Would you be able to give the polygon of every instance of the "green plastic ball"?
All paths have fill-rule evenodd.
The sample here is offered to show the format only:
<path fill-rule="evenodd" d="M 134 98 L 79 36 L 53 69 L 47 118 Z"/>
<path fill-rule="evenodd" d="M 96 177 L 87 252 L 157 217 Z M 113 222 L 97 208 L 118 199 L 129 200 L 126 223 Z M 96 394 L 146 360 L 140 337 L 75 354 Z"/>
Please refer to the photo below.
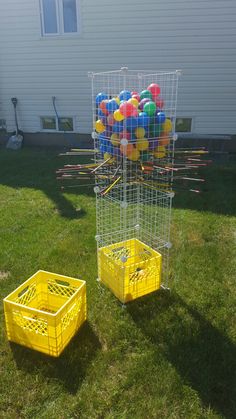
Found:
<path fill-rule="evenodd" d="M 140 94 L 140 100 L 144 99 L 145 98 L 153 99 L 152 98 L 152 93 L 148 90 L 143 90 Z"/>
<path fill-rule="evenodd" d="M 154 115 L 156 111 L 156 104 L 152 101 L 149 102 L 144 105 L 143 111 L 147 113 L 150 117 L 154 116 Z"/>

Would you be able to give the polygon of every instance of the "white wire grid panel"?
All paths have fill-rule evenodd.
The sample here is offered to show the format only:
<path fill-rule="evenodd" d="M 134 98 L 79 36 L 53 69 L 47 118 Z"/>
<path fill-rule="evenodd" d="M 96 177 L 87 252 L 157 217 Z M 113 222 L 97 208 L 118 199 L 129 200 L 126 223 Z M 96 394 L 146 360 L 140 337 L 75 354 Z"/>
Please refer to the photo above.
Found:
<path fill-rule="evenodd" d="M 127 185 L 126 192 L 126 201 L 123 200 L 124 196 L 124 190 L 123 185 L 116 186 L 104 197 L 97 194 L 97 214 L 96 219 L 97 225 L 96 227 L 97 233 L 96 237 L 98 249 L 106 246 L 135 238 L 162 254 L 163 260 L 162 266 L 163 270 L 162 281 L 166 286 L 168 284 L 169 264 L 170 230 L 170 222 L 172 195 L 142 184 Z"/>
<path fill-rule="evenodd" d="M 98 248 L 135 238 L 161 253 L 163 258 L 163 268 L 162 283 L 168 286 L 171 205 L 172 201 L 172 184 L 173 176 L 172 167 L 174 160 L 175 128 L 177 95 L 179 71 L 172 72 L 158 73 L 143 71 L 130 71 L 126 68 L 116 71 L 97 73 L 90 73 L 92 81 L 92 99 L 94 130 L 93 134 L 95 151 L 95 162 L 100 163 L 109 158 L 108 164 L 103 166 L 96 172 L 97 238 Z M 114 112 L 109 113 L 106 107 L 106 101 L 117 99 L 122 91 L 130 91 L 135 92 L 140 96 L 152 82 L 160 86 L 156 112 L 163 114 L 168 122 L 169 129 L 163 131 L 163 121 L 158 120 L 158 116 L 148 116 L 148 123 L 144 124 L 141 113 L 144 109 L 138 109 L 136 117 L 125 116 L 121 122 L 114 119 Z M 106 95 L 105 106 L 97 103 L 96 98 L 101 91 Z M 117 177 L 119 182 L 104 195 L 100 193 L 112 183 Z M 96 123 L 99 119 L 100 126 L 96 131 Z M 136 128 L 144 128 L 138 134 Z M 129 147 L 132 152 L 126 152 Z M 137 122 L 141 120 L 141 126 Z"/>

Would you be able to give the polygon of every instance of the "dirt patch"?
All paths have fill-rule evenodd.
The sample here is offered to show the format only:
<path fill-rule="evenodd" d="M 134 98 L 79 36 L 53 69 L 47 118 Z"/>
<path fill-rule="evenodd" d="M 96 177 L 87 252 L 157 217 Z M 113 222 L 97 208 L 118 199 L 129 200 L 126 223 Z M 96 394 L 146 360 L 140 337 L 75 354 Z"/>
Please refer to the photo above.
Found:
<path fill-rule="evenodd" d="M 6 271 L 0 271 L 0 281 L 6 280 L 10 275 L 10 272 Z"/>

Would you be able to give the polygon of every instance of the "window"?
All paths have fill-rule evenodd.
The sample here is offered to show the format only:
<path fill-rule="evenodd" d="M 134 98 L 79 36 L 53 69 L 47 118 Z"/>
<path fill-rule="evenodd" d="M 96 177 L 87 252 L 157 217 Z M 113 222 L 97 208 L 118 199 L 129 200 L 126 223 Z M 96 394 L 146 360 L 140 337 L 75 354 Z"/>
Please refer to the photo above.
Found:
<path fill-rule="evenodd" d="M 78 0 L 40 0 L 41 20 L 42 36 L 61 35 L 77 33 L 79 32 L 78 17 Z"/>
<path fill-rule="evenodd" d="M 62 117 L 58 118 L 58 130 L 61 131 L 74 131 L 73 122 L 73 118 L 69 117 Z"/>
<path fill-rule="evenodd" d="M 41 122 L 41 128 L 42 130 L 51 131 L 64 131 L 73 132 L 74 130 L 74 122 L 73 117 L 61 117 L 57 118 L 53 116 L 45 116 L 40 118 Z"/>
<path fill-rule="evenodd" d="M 176 118 L 176 132 L 191 132 L 192 128 L 192 118 Z"/>
<path fill-rule="evenodd" d="M 41 126 L 43 130 L 54 130 L 55 132 L 56 128 L 56 118 L 54 117 L 41 117 Z"/>

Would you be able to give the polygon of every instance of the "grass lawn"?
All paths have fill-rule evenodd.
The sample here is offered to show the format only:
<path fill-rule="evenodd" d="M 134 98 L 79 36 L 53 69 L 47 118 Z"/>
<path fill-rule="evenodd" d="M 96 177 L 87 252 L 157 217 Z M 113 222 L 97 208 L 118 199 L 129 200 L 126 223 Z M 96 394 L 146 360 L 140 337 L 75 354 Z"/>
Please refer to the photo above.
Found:
<path fill-rule="evenodd" d="M 205 193 L 201 195 L 182 194 L 175 197 L 172 230 L 172 268 L 175 278 L 171 292 L 160 291 L 131 303 L 124 310 L 112 294 L 96 282 L 95 211 L 93 188 L 84 188 L 73 193 L 61 194 L 55 180 L 55 169 L 63 165 L 66 160 L 58 157 L 56 151 L 25 150 L 18 152 L 0 150 L 0 286 L 2 299 L 40 268 L 87 280 L 88 321 L 69 345 L 59 359 L 52 359 L 41 354 L 7 342 L 5 335 L 3 308 L 1 304 L 0 371 L 0 417 L 5 419 L 36 418 L 62 419 L 67 418 L 178 418 L 188 419 L 193 418 L 236 418 L 236 319 L 235 314 L 236 292 L 235 278 L 236 264 L 236 198 L 235 194 L 236 166 L 234 161 L 218 162 L 204 172 L 208 180 Z"/>

